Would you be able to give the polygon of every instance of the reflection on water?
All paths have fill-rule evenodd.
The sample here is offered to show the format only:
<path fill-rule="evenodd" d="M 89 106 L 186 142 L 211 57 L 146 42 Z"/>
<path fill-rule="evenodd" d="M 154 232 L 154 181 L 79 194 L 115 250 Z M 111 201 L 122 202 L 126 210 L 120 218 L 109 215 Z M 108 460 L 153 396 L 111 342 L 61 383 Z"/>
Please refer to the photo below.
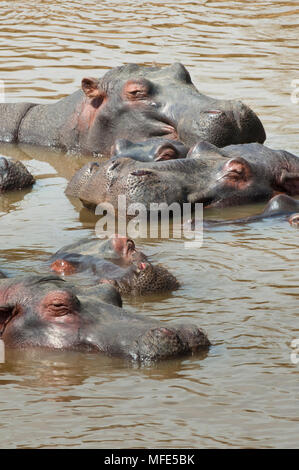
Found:
<path fill-rule="evenodd" d="M 182 288 L 168 297 L 146 300 L 124 301 L 128 310 L 169 322 L 184 319 L 197 323 L 207 330 L 213 346 L 207 354 L 164 362 L 151 367 L 139 367 L 122 360 L 87 354 L 40 351 L 7 351 L 7 363 L 0 366 L 0 438 L 2 447 L 190 447 L 298 447 L 298 367 L 290 362 L 290 341 L 298 337 L 298 232 L 281 219 L 260 221 L 246 226 L 221 227 L 205 232 L 203 248 L 184 250 L 179 240 L 143 240 L 138 243 L 157 262 L 161 262 L 174 272 L 182 283 Z M 284 148 L 299 154 L 298 135 L 299 106 L 291 103 L 291 81 L 299 78 L 297 58 L 299 1 L 270 1 L 158 2 L 73 2 L 31 0 L 25 3 L 0 1 L 0 80 L 4 80 L 7 100 L 50 102 L 75 91 L 85 74 L 99 76 L 111 67 L 130 62 L 164 65 L 179 61 L 186 65 L 200 91 L 221 98 L 240 98 L 259 113 L 268 134 L 267 144 L 276 148 Z M 9 274 L 39 272 L 50 254 L 82 237 L 94 234 L 95 216 L 64 194 L 67 181 L 86 160 L 67 156 L 55 151 L 24 146 L 0 145 L 0 153 L 22 160 L 38 179 L 32 190 L 0 196 L 0 269 Z M 263 204 L 224 210 L 210 210 L 207 216 L 235 218 L 261 211 Z"/>

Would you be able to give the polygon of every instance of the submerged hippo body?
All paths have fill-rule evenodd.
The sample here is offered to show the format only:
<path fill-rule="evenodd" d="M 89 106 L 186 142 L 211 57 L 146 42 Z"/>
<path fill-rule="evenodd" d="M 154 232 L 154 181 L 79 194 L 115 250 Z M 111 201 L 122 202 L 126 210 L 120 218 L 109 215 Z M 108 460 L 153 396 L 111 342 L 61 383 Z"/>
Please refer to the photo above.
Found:
<path fill-rule="evenodd" d="M 118 159 L 112 162 L 108 161 L 100 167 L 95 163 L 91 162 L 80 169 L 71 180 L 66 190 L 66 195 L 79 197 L 83 204 L 89 207 L 95 207 L 98 203 L 108 202 L 117 208 L 119 195 L 126 195 L 127 204 L 138 202 L 144 204 L 149 211 L 151 203 L 193 203 L 198 202 L 210 207 L 222 207 L 269 200 L 275 193 L 280 192 L 293 196 L 299 194 L 299 158 L 285 151 L 276 151 L 258 143 L 239 145 L 233 145 L 220 149 L 209 143 L 202 142 L 191 149 L 186 158 L 162 162 L 140 162 L 129 159 Z"/>
<path fill-rule="evenodd" d="M 246 217 L 235 219 L 219 220 L 215 220 L 211 219 L 204 221 L 204 226 L 207 228 L 217 226 L 235 224 L 244 224 L 256 222 L 267 218 L 278 217 L 289 217 L 290 224 L 295 226 L 298 214 L 295 213 L 299 211 L 299 201 L 289 196 L 282 194 L 280 194 L 273 197 L 267 204 L 262 212 L 258 214 Z M 195 226 L 195 222 L 193 219 L 191 226 L 193 229 Z M 291 219 L 293 222 L 292 224 Z"/>
<path fill-rule="evenodd" d="M 66 275 L 71 275 L 77 273 L 85 273 L 98 282 L 111 284 L 123 295 L 131 295 L 136 296 L 169 292 L 178 288 L 179 284 L 176 278 L 162 266 L 154 266 L 143 253 L 136 249 L 134 241 L 126 237 L 114 236 L 109 239 L 104 241 L 97 239 L 84 239 L 63 248 L 56 253 L 50 260 L 52 270 L 59 274 Z"/>
<path fill-rule="evenodd" d="M 14 161 L 1 156 L 0 157 L 0 194 L 9 191 L 20 190 L 33 185 L 35 181 L 34 178 L 22 163 L 18 161 Z"/>
<path fill-rule="evenodd" d="M 92 291 L 94 295 L 90 295 L 86 288 L 83 292 L 69 283 L 55 276 L 28 276 L 0 280 L 0 334 L 7 346 L 14 348 L 39 347 L 53 349 L 91 351 L 120 356 L 141 361 L 164 359 L 198 351 L 209 346 L 209 342 L 204 332 L 193 325 L 165 325 L 161 322 L 128 313 L 118 306 L 114 296 L 118 295 L 115 289 L 111 286 L 102 285 Z M 111 304 L 107 301 L 110 297 L 114 300 Z"/>
<path fill-rule="evenodd" d="M 53 104 L 43 104 L 26 103 L 12 104 L 8 103 L 0 104 L 0 141 L 9 142 L 17 142 L 56 147 L 66 150 L 74 150 L 79 152 L 109 155 L 117 139 L 127 139 L 134 142 L 142 141 L 154 137 L 163 137 L 167 139 L 179 140 L 189 147 L 193 145 L 199 140 L 207 140 L 219 146 L 223 146 L 235 143 L 264 142 L 266 137 L 264 129 L 259 119 L 251 109 L 239 101 L 219 100 L 201 94 L 193 85 L 188 71 L 180 64 L 164 67 L 148 67 L 130 64 L 112 69 L 100 79 L 86 77 L 82 81 L 82 89 Z"/>

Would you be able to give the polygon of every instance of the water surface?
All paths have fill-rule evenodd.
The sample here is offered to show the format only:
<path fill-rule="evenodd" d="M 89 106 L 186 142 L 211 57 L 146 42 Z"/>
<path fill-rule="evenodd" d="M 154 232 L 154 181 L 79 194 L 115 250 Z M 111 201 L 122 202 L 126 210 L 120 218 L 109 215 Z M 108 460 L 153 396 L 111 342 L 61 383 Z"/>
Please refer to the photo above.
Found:
<path fill-rule="evenodd" d="M 168 297 L 125 301 L 128 310 L 166 322 L 185 319 L 206 329 L 213 345 L 208 353 L 159 363 L 151 367 L 134 366 L 122 360 L 90 354 L 37 351 L 8 351 L 6 364 L 0 366 L 0 447 L 170 448 L 229 447 L 298 447 L 299 422 L 298 405 L 298 367 L 290 361 L 292 339 L 298 338 L 298 232 L 280 218 L 242 226 L 227 226 L 205 232 L 203 248 L 184 250 L 180 240 L 144 240 L 137 242 L 152 258 L 171 269 L 182 283 L 182 288 Z M 194 82 L 201 92 L 224 99 L 242 99 L 260 115 L 267 132 L 267 145 L 299 153 L 298 133 L 299 105 L 291 102 L 292 80 L 299 79 L 298 60 L 298 27 L 299 1 L 281 1 L 132 2 L 122 1 L 30 1 L 0 2 L 0 80 L 4 81 L 7 101 L 51 102 L 77 90 L 83 76 L 102 76 L 109 68 L 127 63 L 167 65 L 179 60 L 188 68 Z M 85 160 L 65 156 L 59 152 L 22 146 L 0 145 L 0 153 L 21 159 L 38 178 L 33 190 L 2 196 L 0 202 L 0 267 L 8 274 L 40 272 L 45 261 L 56 250 L 85 236 L 94 235 L 95 216 L 63 194 L 67 182 Z M 238 217 L 262 210 L 263 204 L 209 212 L 210 217 Z"/>

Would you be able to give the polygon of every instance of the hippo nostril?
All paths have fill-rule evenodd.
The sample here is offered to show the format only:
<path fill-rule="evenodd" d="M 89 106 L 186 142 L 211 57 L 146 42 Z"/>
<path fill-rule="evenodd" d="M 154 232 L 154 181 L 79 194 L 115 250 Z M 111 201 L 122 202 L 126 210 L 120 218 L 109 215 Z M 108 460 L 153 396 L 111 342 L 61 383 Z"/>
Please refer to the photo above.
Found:
<path fill-rule="evenodd" d="M 145 176 L 152 175 L 153 173 L 153 172 L 146 170 L 139 170 L 129 173 L 134 176 Z"/>
<path fill-rule="evenodd" d="M 149 265 L 148 263 L 141 262 L 139 263 L 138 264 L 138 268 L 140 271 L 144 271 Z"/>
<path fill-rule="evenodd" d="M 113 162 L 112 165 L 111 164 L 107 170 L 108 171 L 113 171 L 115 169 L 120 165 L 120 162 L 121 161 L 117 160 Z"/>
<path fill-rule="evenodd" d="M 203 113 L 213 115 L 219 115 L 223 113 L 223 111 L 216 109 L 213 110 L 212 108 L 211 110 L 207 110 L 203 111 Z"/>
<path fill-rule="evenodd" d="M 151 264 L 149 263 L 143 262 L 139 262 L 135 265 L 134 269 L 134 273 L 138 275 L 141 273 L 145 273 L 143 272 L 150 268 Z"/>
<path fill-rule="evenodd" d="M 89 171 L 91 173 L 92 173 L 100 167 L 100 166 L 97 162 L 93 162 L 90 164 Z"/>

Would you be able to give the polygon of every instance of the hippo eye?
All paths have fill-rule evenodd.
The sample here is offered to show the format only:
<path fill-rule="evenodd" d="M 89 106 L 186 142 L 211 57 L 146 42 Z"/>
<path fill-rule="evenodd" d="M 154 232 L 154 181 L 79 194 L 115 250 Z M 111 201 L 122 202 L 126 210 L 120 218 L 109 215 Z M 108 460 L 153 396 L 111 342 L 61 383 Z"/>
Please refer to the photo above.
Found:
<path fill-rule="evenodd" d="M 230 179 L 239 179 L 243 174 L 244 173 L 242 169 L 235 169 L 226 173 L 224 176 Z"/>
<path fill-rule="evenodd" d="M 54 302 L 50 305 L 49 306 L 51 310 L 54 314 L 56 316 L 62 316 L 66 315 L 70 313 L 70 307 L 65 304 L 58 302 Z"/>
<path fill-rule="evenodd" d="M 79 299 L 70 292 L 57 290 L 49 292 L 43 300 L 40 312 L 43 317 L 53 320 L 57 319 L 61 317 L 72 317 L 77 312 L 80 307 Z"/>
<path fill-rule="evenodd" d="M 144 98 L 147 94 L 145 90 L 138 88 L 137 89 L 131 90 L 127 92 L 129 99 L 133 99 L 135 100 Z"/>
<path fill-rule="evenodd" d="M 135 101 L 142 100 L 148 97 L 151 87 L 151 83 L 148 81 L 144 79 L 139 79 L 141 80 L 133 80 L 129 81 L 125 84 L 123 93 L 125 98 L 130 101 Z"/>

